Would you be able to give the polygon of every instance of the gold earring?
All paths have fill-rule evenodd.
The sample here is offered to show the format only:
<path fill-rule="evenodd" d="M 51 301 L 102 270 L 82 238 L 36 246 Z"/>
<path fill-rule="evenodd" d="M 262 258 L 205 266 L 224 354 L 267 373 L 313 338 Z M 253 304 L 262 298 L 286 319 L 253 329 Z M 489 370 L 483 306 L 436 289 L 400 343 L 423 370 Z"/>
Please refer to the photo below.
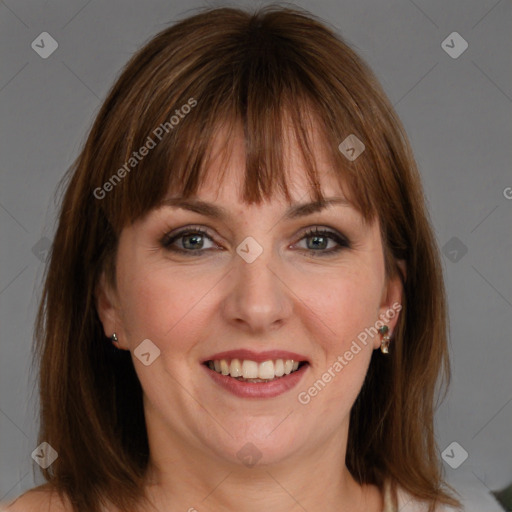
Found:
<path fill-rule="evenodd" d="M 383 326 L 379 328 L 379 332 L 383 337 L 382 341 L 381 342 L 381 352 L 385 354 L 389 354 L 389 346 L 391 337 L 387 334 L 389 330 L 388 326 L 387 325 L 383 325 Z"/>

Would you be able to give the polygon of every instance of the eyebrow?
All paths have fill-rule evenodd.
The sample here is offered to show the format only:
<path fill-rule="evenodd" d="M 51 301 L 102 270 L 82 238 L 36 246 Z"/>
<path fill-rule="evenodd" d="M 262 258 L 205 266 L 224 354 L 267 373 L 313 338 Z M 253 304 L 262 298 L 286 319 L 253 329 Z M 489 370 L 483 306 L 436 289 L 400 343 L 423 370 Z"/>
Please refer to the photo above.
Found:
<path fill-rule="evenodd" d="M 229 216 L 228 210 L 218 205 L 195 199 L 171 198 L 161 201 L 160 206 L 166 206 L 183 209 L 216 219 L 221 220 L 226 220 Z M 307 203 L 296 203 L 291 205 L 284 215 L 284 218 L 288 220 L 304 217 L 323 210 L 333 205 L 338 204 L 350 207 L 350 203 L 343 197 L 331 197 L 321 201 L 315 201 Z"/>

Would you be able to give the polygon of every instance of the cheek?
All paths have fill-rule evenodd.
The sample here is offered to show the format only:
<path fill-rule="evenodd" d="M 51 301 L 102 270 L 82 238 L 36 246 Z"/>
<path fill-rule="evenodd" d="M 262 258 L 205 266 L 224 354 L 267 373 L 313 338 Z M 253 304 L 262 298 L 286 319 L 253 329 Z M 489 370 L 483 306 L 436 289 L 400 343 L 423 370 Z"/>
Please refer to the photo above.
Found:
<path fill-rule="evenodd" d="M 365 334 L 365 329 L 372 327 L 378 318 L 382 278 L 378 271 L 378 266 L 369 265 L 353 266 L 344 268 L 323 277 L 317 275 L 314 279 L 303 281 L 301 291 L 307 299 L 299 314 L 306 323 L 306 330 L 311 334 L 316 350 L 316 364 L 310 382 L 300 390 L 309 394 L 322 414 L 329 413 L 332 422 L 340 421 L 347 414 L 354 402 L 362 386 L 373 351 L 373 338 Z"/>
<path fill-rule="evenodd" d="M 358 338 L 365 329 L 373 325 L 377 318 L 376 314 L 378 302 L 370 289 L 361 287 L 358 280 L 345 281 L 329 294 L 318 298 L 323 301 L 316 309 L 316 313 L 309 316 L 311 323 L 307 329 L 313 334 L 317 357 L 309 380 L 302 386 L 297 397 L 301 404 L 311 401 L 310 405 L 315 412 L 315 416 L 325 418 L 323 428 L 327 430 L 334 428 L 347 418 L 364 382 L 373 352 L 372 337 L 368 336 L 362 341 Z"/>
<path fill-rule="evenodd" d="M 319 325 L 323 334 L 323 340 L 328 340 L 328 345 L 340 351 L 353 338 L 366 328 L 374 324 L 378 317 L 381 289 L 382 276 L 369 266 L 363 266 L 359 267 L 343 268 L 323 276 L 316 275 L 302 281 L 298 295 L 304 297 L 310 311 L 308 318 Z"/>
<path fill-rule="evenodd" d="M 208 291 L 212 289 L 218 279 L 208 278 L 202 274 L 201 279 L 197 278 L 191 273 L 184 274 L 183 270 L 178 271 L 162 267 L 144 271 L 140 269 L 132 269 L 129 275 L 137 276 L 132 279 L 125 281 L 123 288 L 123 321 L 132 349 L 144 339 L 149 338 L 159 347 L 163 356 L 169 347 L 169 340 L 172 340 L 172 351 L 185 350 L 198 340 L 204 330 L 200 319 L 206 316 L 205 309 L 208 305 Z"/>

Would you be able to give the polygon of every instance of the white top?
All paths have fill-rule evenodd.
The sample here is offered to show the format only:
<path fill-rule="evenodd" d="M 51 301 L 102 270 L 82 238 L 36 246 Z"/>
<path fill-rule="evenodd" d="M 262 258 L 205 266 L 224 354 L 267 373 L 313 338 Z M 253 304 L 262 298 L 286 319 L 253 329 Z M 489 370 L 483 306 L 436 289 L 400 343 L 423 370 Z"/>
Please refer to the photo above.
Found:
<path fill-rule="evenodd" d="M 384 505 L 383 512 L 428 512 L 428 505 L 423 501 L 418 500 L 398 485 L 397 493 L 398 507 L 394 507 L 393 503 L 390 482 L 389 480 L 385 482 L 383 491 Z M 457 509 L 446 505 L 438 505 L 435 510 L 437 512 L 461 512 Z"/>

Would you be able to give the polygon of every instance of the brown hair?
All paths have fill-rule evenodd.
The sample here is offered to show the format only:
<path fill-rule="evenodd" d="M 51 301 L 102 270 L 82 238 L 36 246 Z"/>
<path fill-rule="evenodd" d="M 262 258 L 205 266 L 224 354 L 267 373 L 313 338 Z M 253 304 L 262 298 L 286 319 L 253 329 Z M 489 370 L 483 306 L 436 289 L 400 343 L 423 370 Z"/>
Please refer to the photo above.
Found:
<path fill-rule="evenodd" d="M 403 307 L 388 357 L 374 350 L 365 382 L 351 412 L 346 464 L 357 482 L 382 486 L 387 477 L 430 505 L 431 512 L 438 503 L 460 506 L 444 481 L 433 429 L 434 403 L 439 375 L 448 388 L 450 376 L 447 341 L 447 309 L 439 253 L 426 209 L 419 175 L 404 129 L 371 70 L 335 32 L 305 11 L 273 5 L 251 14 L 235 8 L 209 9 L 185 19 L 159 33 L 131 58 L 106 98 L 80 154 L 63 181 L 66 185 L 36 324 L 36 353 L 40 371 L 40 442 L 47 441 L 60 455 L 43 474 L 49 487 L 70 498 L 75 511 L 97 512 L 106 499 L 121 509 L 132 510 L 144 500 L 144 477 L 149 455 L 142 403 L 142 392 L 129 352 L 114 349 L 104 334 L 95 306 L 95 290 L 103 270 L 115 289 L 115 252 L 121 229 L 159 205 L 170 189 L 188 197 L 204 182 L 213 141 L 221 123 L 243 127 L 247 149 L 243 200 L 250 204 L 271 196 L 276 185 L 290 200 L 282 163 L 286 116 L 298 142 L 316 198 L 322 200 L 311 142 L 311 122 L 322 134 L 336 175 L 348 185 L 349 196 L 367 222 L 379 217 L 388 277 L 401 273 L 396 260 L 405 260 L 408 278 L 401 274 L 404 290 Z M 351 133 L 365 143 L 364 153 L 350 162 L 337 147 Z M 140 159 L 134 156 L 143 146 L 150 147 L 149 138 L 155 145 Z"/>

